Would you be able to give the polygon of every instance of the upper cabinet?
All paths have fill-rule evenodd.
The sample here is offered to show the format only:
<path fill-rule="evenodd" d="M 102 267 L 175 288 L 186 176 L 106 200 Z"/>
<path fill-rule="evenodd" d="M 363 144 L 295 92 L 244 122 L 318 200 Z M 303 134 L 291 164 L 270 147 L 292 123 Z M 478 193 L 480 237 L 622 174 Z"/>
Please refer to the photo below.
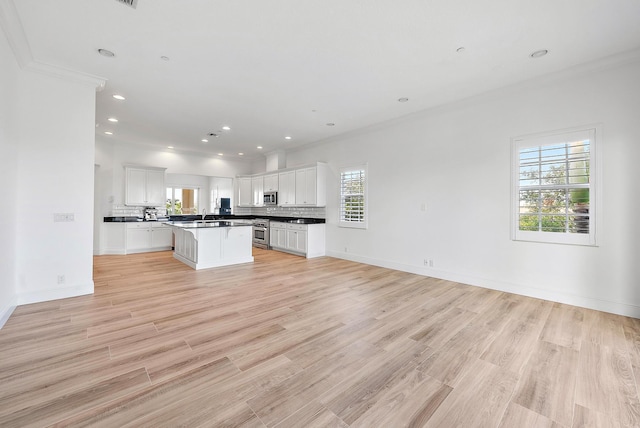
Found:
<path fill-rule="evenodd" d="M 251 180 L 252 202 L 252 206 L 264 206 L 264 182 L 262 176 L 254 176 Z"/>
<path fill-rule="evenodd" d="M 321 207 L 326 206 L 326 164 L 319 163 L 315 166 L 295 170 L 295 205 L 300 206 L 316 206 Z"/>
<path fill-rule="evenodd" d="M 125 205 L 134 206 L 163 207 L 166 203 L 165 172 L 165 168 L 155 168 L 141 167 L 125 166 Z"/>
<path fill-rule="evenodd" d="M 277 173 L 271 173 L 273 174 L 268 174 L 263 176 L 264 184 L 264 190 L 265 192 L 272 191 L 278 191 L 279 189 L 279 174 Z"/>
<path fill-rule="evenodd" d="M 290 170 L 288 171 L 280 172 L 278 175 L 279 183 L 278 198 L 278 202 L 277 200 L 279 206 L 295 206 L 295 170 Z"/>
<path fill-rule="evenodd" d="M 239 206 L 252 207 L 264 206 L 264 200 L 263 196 L 265 191 L 278 191 L 278 206 L 298 206 L 321 207 L 326 206 L 326 192 L 327 164 L 319 162 L 313 165 L 297 168 L 293 168 L 252 176 L 238 176 Z"/>
<path fill-rule="evenodd" d="M 253 205 L 252 182 L 252 177 L 238 177 L 238 189 L 239 193 L 238 198 L 238 205 L 242 207 L 248 207 Z"/>

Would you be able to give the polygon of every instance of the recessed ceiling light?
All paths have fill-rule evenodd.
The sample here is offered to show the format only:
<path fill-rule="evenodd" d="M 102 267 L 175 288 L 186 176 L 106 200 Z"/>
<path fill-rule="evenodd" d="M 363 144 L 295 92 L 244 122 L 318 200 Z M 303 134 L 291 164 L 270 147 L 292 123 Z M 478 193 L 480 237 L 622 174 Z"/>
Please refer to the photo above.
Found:
<path fill-rule="evenodd" d="M 208 134 L 209 136 L 214 137 L 218 137 L 219 135 L 215 133 L 212 132 Z"/>
<path fill-rule="evenodd" d="M 105 131 L 104 133 L 107 135 L 112 135 L 114 134 L 110 131 Z"/>
<path fill-rule="evenodd" d="M 169 146 L 166 148 L 170 149 L 174 149 L 174 147 L 173 146 Z"/>
<path fill-rule="evenodd" d="M 98 49 L 98 53 L 103 56 L 108 57 L 114 57 L 115 55 L 113 52 L 105 49 Z"/>
<path fill-rule="evenodd" d="M 240 156 L 243 156 L 245 154 L 241 152 L 237 154 Z"/>
<path fill-rule="evenodd" d="M 121 96 L 123 95 L 114 94 L 113 97 L 114 98 L 118 100 L 125 100 L 125 97 Z"/>
<path fill-rule="evenodd" d="M 257 146 L 257 149 L 263 149 L 263 147 L 261 146 Z"/>
<path fill-rule="evenodd" d="M 232 129 L 228 126 L 223 126 L 222 129 L 227 131 Z"/>
<path fill-rule="evenodd" d="M 210 140 L 206 139 L 203 139 L 201 141 L 204 143 L 206 143 Z"/>
<path fill-rule="evenodd" d="M 108 121 L 116 123 L 118 122 L 118 119 L 111 117 L 113 118 L 108 118 Z"/>
<path fill-rule="evenodd" d="M 326 126 L 335 126 L 335 123 L 327 123 Z"/>
<path fill-rule="evenodd" d="M 400 99 L 399 97 L 398 102 L 402 102 L 403 103 L 408 101 L 409 99 L 410 98 L 403 97 L 401 98 Z"/>
<path fill-rule="evenodd" d="M 164 61 L 169 61 L 170 59 L 169 57 L 165 56 L 161 56 L 160 59 Z"/>
<path fill-rule="evenodd" d="M 287 140 L 291 140 L 293 138 L 290 136 L 285 136 L 286 141 Z"/>
<path fill-rule="evenodd" d="M 548 54 L 548 50 L 544 49 L 543 50 L 539 50 L 532 52 L 529 56 L 532 58 L 539 58 L 544 56 Z"/>
<path fill-rule="evenodd" d="M 223 153 L 218 153 L 218 156 L 223 156 Z"/>

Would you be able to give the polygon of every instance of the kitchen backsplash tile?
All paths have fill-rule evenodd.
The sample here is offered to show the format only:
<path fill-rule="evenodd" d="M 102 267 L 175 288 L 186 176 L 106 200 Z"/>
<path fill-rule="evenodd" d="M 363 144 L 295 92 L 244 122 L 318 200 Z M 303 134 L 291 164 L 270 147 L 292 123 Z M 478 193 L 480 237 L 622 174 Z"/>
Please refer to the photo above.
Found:
<path fill-rule="evenodd" d="M 317 218 L 326 218 L 326 209 L 317 207 L 234 207 L 234 214 L 239 215 L 273 216 L 292 217 Z"/>
<path fill-rule="evenodd" d="M 144 213 L 145 207 L 135 207 L 123 205 L 113 204 L 109 212 L 108 216 L 116 216 L 139 217 L 143 217 Z M 158 208 L 157 214 L 160 216 L 166 216 L 166 208 Z"/>

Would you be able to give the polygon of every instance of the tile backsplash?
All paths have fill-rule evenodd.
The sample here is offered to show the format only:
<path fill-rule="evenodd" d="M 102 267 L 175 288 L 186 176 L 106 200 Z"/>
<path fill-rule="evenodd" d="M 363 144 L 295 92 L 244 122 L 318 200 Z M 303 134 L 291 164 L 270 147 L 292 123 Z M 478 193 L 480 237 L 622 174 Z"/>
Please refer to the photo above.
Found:
<path fill-rule="evenodd" d="M 273 216 L 292 217 L 317 218 L 326 218 L 326 209 L 317 207 L 234 207 L 233 214 L 240 215 Z"/>
<path fill-rule="evenodd" d="M 109 211 L 108 216 L 112 216 L 117 217 L 121 216 L 134 217 L 143 217 L 144 213 L 145 207 L 137 207 L 115 204 L 114 203 Z M 166 215 L 166 208 L 158 208 L 157 214 L 160 216 Z"/>

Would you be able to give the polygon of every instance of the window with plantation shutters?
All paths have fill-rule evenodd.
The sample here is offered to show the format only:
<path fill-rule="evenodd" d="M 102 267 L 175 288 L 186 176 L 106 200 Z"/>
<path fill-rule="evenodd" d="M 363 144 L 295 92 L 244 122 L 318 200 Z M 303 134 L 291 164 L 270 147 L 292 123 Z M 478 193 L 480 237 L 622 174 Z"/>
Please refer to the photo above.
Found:
<path fill-rule="evenodd" d="M 571 244 L 595 245 L 595 166 L 596 128 L 590 128 L 518 138 L 513 140 L 513 239 L 518 240 Z"/>
<path fill-rule="evenodd" d="M 367 228 L 366 179 L 367 179 L 366 166 L 358 166 L 349 168 L 342 168 L 340 172 L 340 190 L 339 225 L 342 227 Z"/>

